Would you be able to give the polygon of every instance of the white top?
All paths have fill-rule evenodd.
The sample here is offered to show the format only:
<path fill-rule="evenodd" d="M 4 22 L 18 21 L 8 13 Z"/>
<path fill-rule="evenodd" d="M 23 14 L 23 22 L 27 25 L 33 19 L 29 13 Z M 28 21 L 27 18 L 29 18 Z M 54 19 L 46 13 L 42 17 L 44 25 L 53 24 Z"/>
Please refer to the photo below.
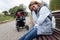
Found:
<path fill-rule="evenodd" d="M 35 13 L 34 14 L 34 10 L 32 13 L 33 19 L 34 25 L 35 23 L 34 28 L 35 28 L 39 29 L 37 31 L 38 36 L 40 34 L 46 34 L 43 32 L 53 32 L 51 31 L 52 23 L 49 18 L 46 17 L 50 14 L 51 14 L 50 10 L 45 6 L 43 6 L 40 10 L 38 14 L 39 14 L 39 17 L 37 17 Z"/>

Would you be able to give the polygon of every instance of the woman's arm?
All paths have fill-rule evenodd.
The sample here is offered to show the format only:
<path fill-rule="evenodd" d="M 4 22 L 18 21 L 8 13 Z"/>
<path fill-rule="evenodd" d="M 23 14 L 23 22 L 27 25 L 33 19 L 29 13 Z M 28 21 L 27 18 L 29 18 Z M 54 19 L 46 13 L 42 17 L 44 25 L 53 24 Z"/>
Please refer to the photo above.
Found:
<path fill-rule="evenodd" d="M 39 16 L 37 20 L 36 21 L 35 26 L 40 26 L 38 25 L 42 24 L 49 14 L 51 14 L 49 9 L 45 6 L 43 6 L 40 11 L 39 14 Z"/>

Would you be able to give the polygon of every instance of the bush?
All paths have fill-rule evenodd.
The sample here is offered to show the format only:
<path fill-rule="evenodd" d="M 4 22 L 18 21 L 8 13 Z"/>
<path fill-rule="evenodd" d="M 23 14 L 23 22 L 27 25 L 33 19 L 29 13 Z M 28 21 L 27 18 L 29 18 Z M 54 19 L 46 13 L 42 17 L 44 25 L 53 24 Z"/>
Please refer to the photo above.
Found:
<path fill-rule="evenodd" d="M 52 11 L 56 10 L 60 10 L 60 0 L 50 0 L 50 8 Z"/>

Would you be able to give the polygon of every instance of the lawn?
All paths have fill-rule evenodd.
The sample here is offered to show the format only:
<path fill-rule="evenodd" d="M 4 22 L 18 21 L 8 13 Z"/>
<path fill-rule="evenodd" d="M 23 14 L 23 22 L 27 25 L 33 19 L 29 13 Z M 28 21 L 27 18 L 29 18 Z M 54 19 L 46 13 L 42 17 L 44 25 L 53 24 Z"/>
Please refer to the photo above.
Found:
<path fill-rule="evenodd" d="M 0 22 L 6 21 L 7 20 L 14 19 L 14 18 L 10 16 L 2 15 L 0 13 Z"/>

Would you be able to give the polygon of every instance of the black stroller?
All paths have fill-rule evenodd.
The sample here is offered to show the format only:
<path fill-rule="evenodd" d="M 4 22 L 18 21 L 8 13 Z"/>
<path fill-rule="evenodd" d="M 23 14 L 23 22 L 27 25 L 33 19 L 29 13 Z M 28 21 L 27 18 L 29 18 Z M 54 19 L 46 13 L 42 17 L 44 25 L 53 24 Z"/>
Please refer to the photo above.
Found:
<path fill-rule="evenodd" d="M 19 33 L 20 28 L 21 29 L 27 28 L 25 29 L 29 30 L 29 26 L 24 24 L 26 23 L 24 21 L 25 19 L 23 10 L 18 10 L 16 13 L 16 28 Z"/>

